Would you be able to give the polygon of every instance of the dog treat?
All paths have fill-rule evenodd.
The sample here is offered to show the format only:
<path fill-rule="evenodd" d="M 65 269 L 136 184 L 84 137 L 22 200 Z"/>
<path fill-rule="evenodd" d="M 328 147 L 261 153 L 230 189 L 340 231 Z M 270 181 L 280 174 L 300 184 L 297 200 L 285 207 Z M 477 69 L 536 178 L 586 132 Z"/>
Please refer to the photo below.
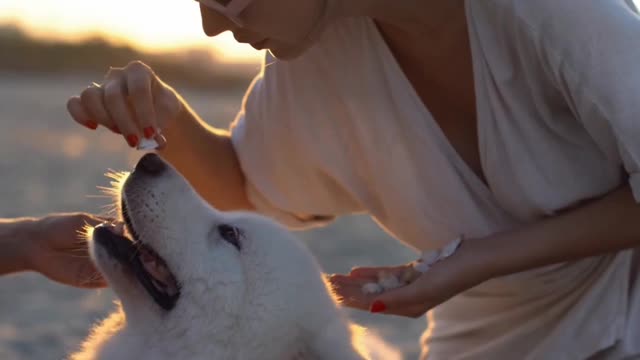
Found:
<path fill-rule="evenodd" d="M 376 283 L 368 283 L 364 285 L 363 284 L 362 291 L 364 294 L 378 294 L 383 292 L 384 290 L 380 284 Z"/>
<path fill-rule="evenodd" d="M 451 256 L 459 247 L 464 237 L 460 236 L 440 249 L 423 252 L 420 258 L 403 270 L 399 277 L 387 271 L 380 271 L 378 274 L 378 279 L 376 283 L 368 283 L 362 286 L 362 292 L 365 294 L 378 294 L 388 290 L 408 285 L 414 281 L 422 274 L 427 272 L 434 264 Z"/>
<path fill-rule="evenodd" d="M 393 274 L 389 272 L 382 271 L 378 276 L 378 284 L 385 290 L 387 290 L 399 287 L 403 285 L 399 279 Z"/>
<path fill-rule="evenodd" d="M 157 148 L 158 144 L 154 139 L 150 139 L 142 138 L 137 147 L 137 150 L 153 150 Z"/>
<path fill-rule="evenodd" d="M 378 275 L 378 283 L 368 283 L 363 286 L 362 291 L 366 294 L 377 294 L 389 290 L 403 286 L 403 285 L 397 277 L 391 273 L 382 271 Z"/>
<path fill-rule="evenodd" d="M 137 150 L 143 151 L 148 150 L 154 150 L 163 147 L 166 143 L 166 138 L 161 134 L 159 130 L 157 130 L 157 135 L 152 139 L 150 139 L 142 138 L 137 147 Z"/>
<path fill-rule="evenodd" d="M 378 294 L 393 289 L 408 285 L 420 276 L 422 274 L 415 270 L 414 266 L 409 266 L 403 270 L 399 278 L 387 271 L 381 271 L 378 275 L 378 282 L 365 284 L 362 288 L 363 293 L 368 294 Z"/>

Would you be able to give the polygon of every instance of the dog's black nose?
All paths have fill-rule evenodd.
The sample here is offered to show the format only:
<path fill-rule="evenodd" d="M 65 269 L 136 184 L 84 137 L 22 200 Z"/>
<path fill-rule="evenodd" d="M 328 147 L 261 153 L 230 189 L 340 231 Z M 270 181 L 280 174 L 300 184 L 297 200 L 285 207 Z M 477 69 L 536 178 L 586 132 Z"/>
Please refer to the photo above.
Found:
<path fill-rule="evenodd" d="M 135 168 L 135 171 L 146 173 L 152 175 L 158 175 L 162 173 L 166 169 L 166 165 L 164 161 L 157 155 L 153 153 L 150 153 L 143 156 L 138 162 Z"/>

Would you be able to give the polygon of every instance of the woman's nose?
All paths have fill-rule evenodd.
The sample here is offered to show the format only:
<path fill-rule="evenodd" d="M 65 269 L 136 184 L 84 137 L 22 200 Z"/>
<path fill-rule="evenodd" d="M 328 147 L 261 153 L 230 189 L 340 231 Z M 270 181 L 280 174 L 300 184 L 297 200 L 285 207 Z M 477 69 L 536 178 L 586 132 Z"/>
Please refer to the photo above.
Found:
<path fill-rule="evenodd" d="M 200 9 L 202 22 L 202 26 L 203 30 L 206 35 L 211 37 L 216 36 L 223 32 L 230 30 L 233 31 L 236 25 L 230 20 L 221 14 L 200 4 Z"/>

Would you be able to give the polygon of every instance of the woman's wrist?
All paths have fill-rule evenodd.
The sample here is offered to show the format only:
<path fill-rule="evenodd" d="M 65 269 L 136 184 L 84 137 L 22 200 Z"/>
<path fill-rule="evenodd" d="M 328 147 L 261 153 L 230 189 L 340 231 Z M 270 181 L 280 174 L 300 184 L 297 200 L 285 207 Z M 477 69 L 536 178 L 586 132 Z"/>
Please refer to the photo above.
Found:
<path fill-rule="evenodd" d="M 0 253 L 0 274 L 10 273 L 31 270 L 33 269 L 32 254 L 34 246 L 35 233 L 37 232 L 37 220 L 32 218 L 23 218 L 19 219 L 14 219 L 0 222 L 0 246 L 2 246 Z"/>
<path fill-rule="evenodd" d="M 460 268 L 463 272 L 462 277 L 468 279 L 474 285 L 476 285 L 493 278 L 499 276 L 501 269 L 500 259 L 496 255 L 496 251 L 489 242 L 496 241 L 493 237 L 485 238 L 472 238 L 463 240 L 459 248 L 450 258 L 458 257 L 458 261 L 464 265 Z"/>
<path fill-rule="evenodd" d="M 193 140 L 193 135 L 202 132 L 203 127 L 205 126 L 203 122 L 185 100 L 176 93 L 179 104 L 179 109 L 176 113 L 175 118 L 170 120 L 167 124 L 166 128 L 162 130 L 167 142 L 183 144 Z M 170 145 L 161 150 L 161 152 L 168 150 L 166 149 L 172 150 Z M 177 146 L 173 146 L 174 149 Z"/>

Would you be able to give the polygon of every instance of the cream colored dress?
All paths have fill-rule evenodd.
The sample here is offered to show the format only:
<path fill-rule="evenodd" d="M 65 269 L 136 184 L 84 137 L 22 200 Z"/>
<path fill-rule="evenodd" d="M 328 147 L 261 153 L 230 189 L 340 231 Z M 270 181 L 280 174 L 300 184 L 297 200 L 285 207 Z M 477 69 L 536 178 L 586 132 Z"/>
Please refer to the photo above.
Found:
<path fill-rule="evenodd" d="M 437 248 L 461 234 L 469 238 L 484 236 L 535 221 L 582 200 L 602 195 L 628 181 L 640 201 L 640 18 L 626 0 L 468 0 L 466 5 L 474 68 L 480 155 L 488 186 L 477 177 L 453 149 L 404 74 L 370 18 L 352 18 L 335 23 L 302 58 L 282 63 L 267 55 L 262 73 L 255 79 L 232 129 L 232 140 L 247 178 L 247 191 L 258 210 L 294 228 L 323 225 L 339 215 L 367 212 L 395 238 L 421 251 Z M 424 337 L 424 357 L 430 360 L 480 359 L 532 359 L 577 360 L 597 355 L 601 359 L 617 359 L 640 354 L 640 285 L 633 251 L 547 267 L 491 280 L 459 295 L 429 313 L 429 328 Z"/>

